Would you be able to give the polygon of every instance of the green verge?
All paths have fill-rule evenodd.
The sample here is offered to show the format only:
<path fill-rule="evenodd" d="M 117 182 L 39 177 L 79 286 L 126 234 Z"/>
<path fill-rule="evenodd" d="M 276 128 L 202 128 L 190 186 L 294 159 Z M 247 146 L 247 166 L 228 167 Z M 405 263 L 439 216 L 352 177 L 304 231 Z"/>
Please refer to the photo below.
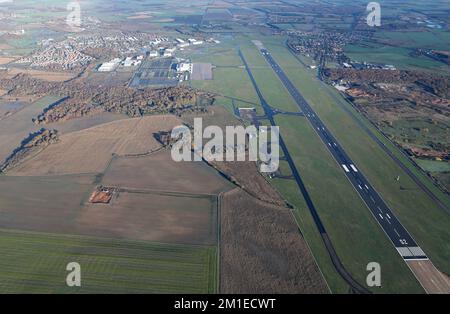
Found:
<path fill-rule="evenodd" d="M 0 262 L 0 293 L 215 293 L 217 289 L 217 263 L 216 256 L 217 250 L 215 246 L 200 246 L 167 244 L 148 242 L 50 234 L 16 231 L 0 229 L 0 248 L 2 255 Z M 67 287 L 65 278 L 69 273 L 66 269 L 66 265 L 71 262 L 78 262 L 81 267 L 81 287 Z"/>
<path fill-rule="evenodd" d="M 450 219 L 447 213 L 437 206 L 433 200 L 419 188 L 411 178 L 405 174 L 402 170 L 369 136 L 356 122 L 352 117 L 339 106 L 335 102 L 325 90 L 327 87 L 322 84 L 305 69 L 301 67 L 289 67 L 288 64 L 300 64 L 293 56 L 278 51 L 288 51 L 281 42 L 276 49 L 269 48 L 276 60 L 283 60 L 283 67 L 285 72 L 343 146 L 355 163 L 381 195 L 389 206 L 438 268 L 445 273 L 450 273 L 450 244 L 448 240 L 450 236 Z M 397 175 L 401 175 L 401 181 L 396 180 Z"/>

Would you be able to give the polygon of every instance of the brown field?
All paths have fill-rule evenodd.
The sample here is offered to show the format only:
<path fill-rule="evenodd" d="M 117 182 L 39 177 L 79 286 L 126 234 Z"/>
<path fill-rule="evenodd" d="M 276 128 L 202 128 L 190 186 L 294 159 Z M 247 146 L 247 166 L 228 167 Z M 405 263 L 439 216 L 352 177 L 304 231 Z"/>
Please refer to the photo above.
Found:
<path fill-rule="evenodd" d="M 221 258 L 221 280 L 220 293 L 246 293 L 250 294 L 259 293 L 327 293 L 328 289 L 305 241 L 301 236 L 291 214 L 289 209 L 268 204 L 257 200 L 240 189 L 235 189 L 224 194 L 220 201 L 221 221 L 221 242 L 220 246 Z"/>
<path fill-rule="evenodd" d="M 7 90 L 0 89 L 0 97 L 4 95 L 9 91 Z"/>
<path fill-rule="evenodd" d="M 171 158 L 169 150 L 163 150 L 145 157 L 133 158 L 117 158 L 113 160 L 101 183 L 106 186 L 114 186 L 130 188 L 180 192 L 198 194 L 219 194 L 220 192 L 231 188 L 231 184 L 219 175 L 215 170 L 208 166 L 203 162 L 174 162 Z"/>
<path fill-rule="evenodd" d="M 64 72 L 58 72 L 38 70 L 29 69 L 13 68 L 9 68 L 8 70 L 8 74 L 12 76 L 14 76 L 21 73 L 27 74 L 37 79 L 39 79 L 52 82 L 60 82 L 68 80 L 73 78 L 78 75 L 76 74 L 78 73 Z"/>
<path fill-rule="evenodd" d="M 92 188 L 93 176 L 75 176 L 53 177 L 20 177 L 0 176 L 0 228 L 15 229 L 34 231 L 62 233 L 66 233 L 74 230 L 74 225 L 81 208 L 83 200 L 88 198 Z"/>
<path fill-rule="evenodd" d="M 272 187 L 259 171 L 255 162 L 245 161 L 247 162 L 214 162 L 212 163 L 214 167 L 226 175 L 229 179 L 255 198 L 273 204 L 280 206 L 284 206 L 285 202 L 278 192 Z"/>
<path fill-rule="evenodd" d="M 216 244 L 216 204 L 211 197 L 204 197 L 181 195 L 145 192 L 137 193 L 121 192 L 115 196 L 110 204 L 88 204 L 81 210 L 77 223 L 79 227 L 79 233 L 140 240 L 154 241 L 168 243 Z"/>
<path fill-rule="evenodd" d="M 65 121 L 47 124 L 46 128 L 58 130 L 60 134 L 64 134 L 79 131 L 103 124 L 119 120 L 128 119 L 129 117 L 125 115 L 107 112 L 102 112 L 97 114 L 81 117 L 76 119 L 72 119 Z"/>
<path fill-rule="evenodd" d="M 38 155 L 8 172 L 12 175 L 28 176 L 51 175 L 69 174 L 80 173 L 102 173 L 111 159 L 113 154 L 123 155 L 128 154 L 144 154 L 161 146 L 153 137 L 153 133 L 162 130 L 169 130 L 173 127 L 180 124 L 179 120 L 173 116 L 148 116 L 146 117 L 120 120 L 104 124 L 83 130 L 62 135 L 58 143 L 50 145 Z"/>
<path fill-rule="evenodd" d="M 8 64 L 9 63 L 17 59 L 16 57 L 0 57 L 0 65 Z"/>
<path fill-rule="evenodd" d="M 138 191 L 122 192 L 115 194 L 110 204 L 91 204 L 88 200 L 94 188 L 93 181 L 95 177 L 87 175 L 73 176 L 37 177 L 22 177 L 0 176 L 0 228 L 52 233 L 72 234 L 164 242 L 204 244 L 212 244 L 216 243 L 217 214 L 215 197 L 167 193 L 158 193 Z"/>

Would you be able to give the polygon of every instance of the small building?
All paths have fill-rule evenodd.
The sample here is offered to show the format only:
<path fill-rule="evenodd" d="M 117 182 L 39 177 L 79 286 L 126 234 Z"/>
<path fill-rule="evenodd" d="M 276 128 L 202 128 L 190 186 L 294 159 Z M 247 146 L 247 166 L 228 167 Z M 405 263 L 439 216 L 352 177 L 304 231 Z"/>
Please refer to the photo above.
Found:
<path fill-rule="evenodd" d="M 127 57 L 123 63 L 123 64 L 125 67 L 129 67 L 133 65 L 133 61 L 131 57 Z"/>
<path fill-rule="evenodd" d="M 184 62 L 183 63 L 179 63 L 177 66 L 177 72 L 183 73 L 186 72 L 192 73 L 192 63 L 188 63 Z"/>
<path fill-rule="evenodd" d="M 98 69 L 99 72 L 110 72 L 115 70 L 119 65 L 122 60 L 120 58 L 116 58 L 108 62 L 102 64 Z"/>
<path fill-rule="evenodd" d="M 158 57 L 159 56 L 159 52 L 155 50 L 154 51 L 150 51 L 149 56 L 150 57 Z"/>

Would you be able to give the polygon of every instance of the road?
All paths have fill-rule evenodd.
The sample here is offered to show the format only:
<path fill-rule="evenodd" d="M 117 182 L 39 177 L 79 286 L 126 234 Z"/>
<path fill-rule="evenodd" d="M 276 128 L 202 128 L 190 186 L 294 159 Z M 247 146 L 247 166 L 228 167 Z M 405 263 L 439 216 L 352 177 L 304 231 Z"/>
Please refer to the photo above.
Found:
<path fill-rule="evenodd" d="M 345 151 L 311 107 L 292 83 L 271 55 L 265 48 L 259 47 L 260 51 L 286 88 L 318 135 L 326 146 L 349 180 L 364 202 L 370 210 L 377 221 L 404 260 L 428 260 L 427 256 L 396 217 L 391 210 Z"/>
<path fill-rule="evenodd" d="M 330 256 L 332 262 L 336 270 L 341 276 L 350 286 L 354 292 L 363 294 L 370 293 L 367 289 L 354 280 L 353 278 L 343 266 L 336 252 L 321 220 L 309 194 L 293 161 L 285 143 L 281 135 L 280 136 L 279 144 L 285 158 L 290 168 L 299 189 L 310 211 L 316 225 L 319 231 L 325 246 Z M 266 116 L 272 126 L 276 126 L 274 118 L 274 109 L 266 102 L 241 51 L 239 49 L 239 55 L 242 60 L 263 108 Z"/>

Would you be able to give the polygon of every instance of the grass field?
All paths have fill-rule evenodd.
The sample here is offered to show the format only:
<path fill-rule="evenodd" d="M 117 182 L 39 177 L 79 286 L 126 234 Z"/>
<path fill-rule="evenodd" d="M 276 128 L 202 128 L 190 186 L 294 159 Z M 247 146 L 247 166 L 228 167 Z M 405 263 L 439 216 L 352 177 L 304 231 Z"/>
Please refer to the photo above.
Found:
<path fill-rule="evenodd" d="M 364 43 L 364 45 L 349 45 L 345 47 L 345 54 L 353 60 L 384 64 L 390 64 L 395 65 L 398 69 L 413 70 L 442 71 L 444 73 L 450 73 L 445 64 L 436 61 L 423 56 L 415 57 L 409 55 L 411 49 L 404 47 L 397 47 L 389 46 L 373 43 Z"/>
<path fill-rule="evenodd" d="M 245 69 L 239 68 L 215 68 L 213 71 L 213 80 L 205 81 L 192 81 L 192 86 L 200 89 L 214 92 L 224 96 L 236 98 L 236 99 L 252 103 L 259 103 L 257 96 L 252 87 L 251 83 L 246 74 Z"/>
<path fill-rule="evenodd" d="M 2 255 L 0 262 L 0 293 L 215 293 L 217 284 L 216 248 L 211 246 L 174 245 L 155 243 L 94 238 L 87 237 L 21 232 L 1 229 L 0 234 L 0 248 Z M 81 267 L 81 287 L 67 287 L 65 282 L 67 274 L 66 265 L 70 262 L 78 262 Z"/>
<path fill-rule="evenodd" d="M 413 31 L 409 32 L 405 31 L 399 31 L 395 32 L 391 31 L 377 32 L 375 38 L 378 39 L 391 41 L 393 43 L 403 47 L 412 48 L 417 48 L 439 50 L 450 50 L 450 36 L 448 32 L 441 30 L 431 30 L 427 31 Z"/>
<path fill-rule="evenodd" d="M 433 172 L 450 172 L 450 162 L 431 160 L 415 158 L 415 162 L 423 169 L 426 171 Z"/>

